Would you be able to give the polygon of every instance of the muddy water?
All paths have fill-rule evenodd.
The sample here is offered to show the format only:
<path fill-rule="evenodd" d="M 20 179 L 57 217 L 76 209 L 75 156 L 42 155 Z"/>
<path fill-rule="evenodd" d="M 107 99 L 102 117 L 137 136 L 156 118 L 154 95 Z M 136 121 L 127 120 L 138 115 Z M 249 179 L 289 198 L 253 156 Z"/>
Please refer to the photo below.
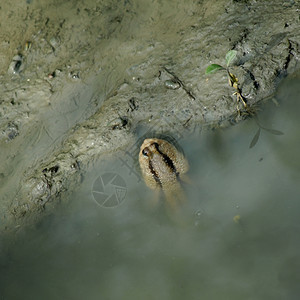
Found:
<path fill-rule="evenodd" d="M 299 196 L 300 162 L 299 155 L 299 75 L 285 80 L 279 87 L 274 101 L 270 101 L 261 107 L 258 117 L 262 129 L 256 144 L 250 149 L 250 144 L 258 129 L 257 121 L 252 119 L 227 129 L 196 133 L 178 140 L 191 164 L 189 175 L 190 183 L 184 186 L 188 200 L 176 215 L 172 215 L 163 204 L 155 208 L 151 204 L 154 196 L 139 179 L 136 167 L 126 155 L 135 155 L 134 145 L 127 153 L 117 156 L 115 160 L 99 165 L 95 164 L 84 179 L 81 190 L 72 196 L 72 200 L 68 206 L 62 207 L 34 228 L 24 233 L 11 245 L 6 241 L 2 241 L 0 261 L 0 299 L 83 299 L 294 299 L 298 299 L 300 294 L 299 283 L 300 212 Z M 102 178 L 105 182 L 103 187 L 96 178 Z M 109 182 L 114 179 L 117 190 Z M 107 197 L 117 194 L 115 199 Z"/>

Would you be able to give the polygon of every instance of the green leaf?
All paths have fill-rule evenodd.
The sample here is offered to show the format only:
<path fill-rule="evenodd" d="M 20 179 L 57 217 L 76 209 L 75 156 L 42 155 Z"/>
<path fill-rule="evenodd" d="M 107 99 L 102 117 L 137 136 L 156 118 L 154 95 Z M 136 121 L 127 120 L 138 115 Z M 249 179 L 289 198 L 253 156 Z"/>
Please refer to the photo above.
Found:
<path fill-rule="evenodd" d="M 253 148 L 257 143 L 260 136 L 261 129 L 259 128 L 256 133 L 251 142 L 249 148 Z"/>
<path fill-rule="evenodd" d="M 214 72 L 225 69 L 223 66 L 216 64 L 213 64 L 209 65 L 206 69 L 205 73 L 208 74 L 214 73 Z"/>
<path fill-rule="evenodd" d="M 228 51 L 225 57 L 226 63 L 228 67 L 229 65 L 235 58 L 237 54 L 237 51 L 235 50 L 231 50 L 229 51 Z"/>
<path fill-rule="evenodd" d="M 265 128 L 261 128 L 268 132 L 275 135 L 284 135 L 284 133 L 278 130 Z"/>

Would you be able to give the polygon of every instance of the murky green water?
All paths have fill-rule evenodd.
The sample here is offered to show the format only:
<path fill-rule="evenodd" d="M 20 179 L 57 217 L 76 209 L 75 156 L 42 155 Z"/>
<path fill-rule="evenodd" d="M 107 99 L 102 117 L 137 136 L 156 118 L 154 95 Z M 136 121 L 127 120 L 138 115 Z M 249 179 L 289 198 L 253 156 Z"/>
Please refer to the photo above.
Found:
<path fill-rule="evenodd" d="M 0 261 L 0 299 L 298 299 L 300 295 L 299 281 L 300 250 L 300 192 L 299 125 L 300 93 L 298 76 L 284 81 L 280 86 L 276 97 L 279 107 L 271 101 L 264 105 L 258 117 L 262 126 L 282 131 L 285 135 L 275 135 L 263 129 L 256 145 L 249 150 L 250 143 L 258 128 L 254 119 L 246 121 L 229 129 L 198 133 L 178 141 L 183 148 L 191 166 L 189 174 L 192 184 L 185 186 L 188 200 L 176 218 L 166 212 L 164 205 L 154 209 L 149 205 L 153 196 L 135 174 L 135 170 L 124 165 L 126 154 L 105 165 L 96 166 L 85 177 L 82 188 L 73 198 L 70 205 L 62 208 L 33 229 L 25 233 L 10 247 L 2 242 Z M 124 181 L 117 181 L 120 205 L 107 208 L 115 202 L 96 202 L 91 191 L 96 178 L 108 172 L 118 174 Z M 109 196 L 116 191 L 106 185 L 105 191 Z"/>

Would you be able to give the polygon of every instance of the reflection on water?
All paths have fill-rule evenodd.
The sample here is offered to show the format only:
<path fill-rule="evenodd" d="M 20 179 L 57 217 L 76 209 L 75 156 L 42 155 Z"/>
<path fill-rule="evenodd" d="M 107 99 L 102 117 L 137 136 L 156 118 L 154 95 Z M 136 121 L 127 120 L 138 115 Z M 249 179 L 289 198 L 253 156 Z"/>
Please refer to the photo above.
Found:
<path fill-rule="evenodd" d="M 298 299 L 300 294 L 299 282 L 300 212 L 299 196 L 300 160 L 298 155 L 300 144 L 298 129 L 300 125 L 298 114 L 300 107 L 299 77 L 286 80 L 279 88 L 277 96 L 278 106 L 270 101 L 263 108 L 258 117 L 264 127 L 280 130 L 285 134 L 279 137 L 263 130 L 256 145 L 249 150 L 251 140 L 258 128 L 255 120 L 249 120 L 228 129 L 203 132 L 180 141 L 191 164 L 189 175 L 192 182 L 190 186 L 184 186 L 189 200 L 182 209 L 178 218 L 172 218 L 166 212 L 163 205 L 155 210 L 149 205 L 152 195 L 137 177 L 117 161 L 96 167 L 87 176 L 80 192 L 73 196 L 70 206 L 62 208 L 37 226 L 20 237 L 11 248 L 1 243 L 0 272 L 0 299 L 224 299 Z M 126 196 L 122 203 L 113 207 L 106 207 L 94 201 L 91 189 L 97 177 L 106 172 L 115 172 L 125 180 Z"/>

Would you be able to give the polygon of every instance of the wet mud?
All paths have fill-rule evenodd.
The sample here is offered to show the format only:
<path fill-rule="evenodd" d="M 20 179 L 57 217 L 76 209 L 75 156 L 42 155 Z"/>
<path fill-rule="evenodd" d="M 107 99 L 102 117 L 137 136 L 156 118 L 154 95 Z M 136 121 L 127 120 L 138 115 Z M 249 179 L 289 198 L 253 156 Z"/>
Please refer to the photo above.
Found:
<path fill-rule="evenodd" d="M 65 3 L 54 1 L 14 1 L 0 6 L 1 33 L 0 62 L 0 142 L 1 152 L 0 175 L 0 231 L 19 230 L 27 224 L 38 221 L 74 191 L 91 165 L 129 147 L 136 142 L 136 133 L 141 126 L 174 136 L 198 130 L 229 126 L 249 117 L 263 99 L 271 98 L 280 80 L 299 69 L 299 49 L 300 35 L 299 4 L 295 1 L 257 1 L 189 1 L 164 1 L 160 2 L 136 1 L 69 1 Z M 220 72 L 210 75 L 205 74 L 206 67 L 213 63 L 224 65 L 226 53 L 230 50 L 237 50 L 237 56 L 230 70 L 239 80 L 241 92 L 247 103 L 247 109 L 237 101 L 234 88 L 229 86 L 226 72 Z"/>

